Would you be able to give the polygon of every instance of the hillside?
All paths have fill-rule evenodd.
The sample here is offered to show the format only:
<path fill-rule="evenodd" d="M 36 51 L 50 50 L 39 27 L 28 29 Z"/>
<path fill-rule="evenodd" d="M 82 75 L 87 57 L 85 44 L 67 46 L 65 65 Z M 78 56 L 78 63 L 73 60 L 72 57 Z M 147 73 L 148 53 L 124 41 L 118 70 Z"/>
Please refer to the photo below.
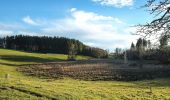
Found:
<path fill-rule="evenodd" d="M 0 55 L 1 59 L 0 60 L 0 64 L 5 65 L 11 65 L 9 64 L 14 65 L 29 64 L 38 63 L 53 62 L 59 61 L 63 61 L 67 59 L 67 55 L 61 54 L 49 54 L 33 53 L 29 53 L 20 51 L 12 50 L 4 49 L 0 49 Z M 75 58 L 78 60 L 85 60 L 90 58 L 91 57 L 85 56 L 79 56 L 79 55 Z"/>
<path fill-rule="evenodd" d="M 86 45 L 78 40 L 74 39 L 67 38 L 63 37 L 56 37 L 38 36 L 20 35 L 16 35 L 14 36 L 7 36 L 3 38 L 0 37 L 0 47 L 7 49 L 21 50 L 29 52 L 48 53 L 63 54 L 76 55 L 74 54 L 80 55 L 89 56 L 97 58 L 106 58 L 108 57 L 108 53 L 106 50 L 99 48 L 93 47 Z"/>
<path fill-rule="evenodd" d="M 132 82 L 110 81 L 89 81 L 77 80 L 68 78 L 58 79 L 43 79 L 24 75 L 16 70 L 20 64 L 32 64 L 48 62 L 52 62 L 66 60 L 67 56 L 66 55 L 50 54 L 43 54 L 29 53 L 12 50 L 2 49 L 0 49 L 0 54 L 1 58 L 0 63 L 0 100 L 21 100 L 25 99 L 32 100 L 58 100 L 56 99 L 63 100 L 75 100 L 79 99 L 84 100 L 88 99 L 93 100 L 117 100 L 124 99 L 122 100 L 133 99 L 139 99 L 137 100 L 144 99 L 170 99 L 170 79 L 162 79 L 148 80 Z M 76 58 L 80 60 L 84 59 L 88 59 L 90 57 L 79 56 Z"/>

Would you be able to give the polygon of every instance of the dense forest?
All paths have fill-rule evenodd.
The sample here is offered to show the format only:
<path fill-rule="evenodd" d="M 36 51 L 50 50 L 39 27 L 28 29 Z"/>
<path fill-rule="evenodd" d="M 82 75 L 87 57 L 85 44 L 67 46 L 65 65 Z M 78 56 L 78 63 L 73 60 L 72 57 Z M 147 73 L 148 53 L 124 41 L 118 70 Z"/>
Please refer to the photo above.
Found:
<path fill-rule="evenodd" d="M 105 50 L 98 48 L 88 46 L 79 41 L 74 39 L 70 39 L 62 37 L 53 37 L 41 36 L 43 37 L 37 36 L 29 36 L 21 35 L 17 35 L 15 36 L 7 36 L 3 38 L 0 39 L 0 46 L 3 48 L 11 49 L 20 50 L 31 52 L 49 53 L 69 54 L 74 52 L 75 55 L 79 54 L 80 55 L 91 56 L 97 58 L 107 58 L 108 56 L 108 52 Z"/>

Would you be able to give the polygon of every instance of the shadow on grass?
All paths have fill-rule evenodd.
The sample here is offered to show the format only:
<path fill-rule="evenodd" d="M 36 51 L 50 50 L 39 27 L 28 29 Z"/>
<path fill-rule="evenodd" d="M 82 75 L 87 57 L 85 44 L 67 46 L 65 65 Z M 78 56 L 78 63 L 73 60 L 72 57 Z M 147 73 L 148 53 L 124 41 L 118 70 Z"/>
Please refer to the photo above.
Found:
<path fill-rule="evenodd" d="M 0 62 L 0 65 L 12 66 L 17 66 L 17 64 L 13 64 L 5 63 Z"/>
<path fill-rule="evenodd" d="M 158 78 L 151 80 L 140 81 L 134 82 L 133 83 L 139 86 L 143 86 L 141 87 L 145 86 L 150 87 L 148 86 L 155 87 L 169 87 L 170 85 L 170 78 L 168 77 L 161 77 L 163 78 Z"/>
<path fill-rule="evenodd" d="M 50 59 L 46 58 L 43 58 L 31 56 L 24 56 L 10 55 L 2 55 L 1 58 L 3 60 L 9 61 L 10 63 L 10 61 L 15 62 L 30 62 L 39 63 L 54 62 L 59 61 L 63 61 L 62 59 L 54 58 Z M 0 61 L 0 64 L 5 65 L 15 66 L 16 64 L 1 63 Z"/>

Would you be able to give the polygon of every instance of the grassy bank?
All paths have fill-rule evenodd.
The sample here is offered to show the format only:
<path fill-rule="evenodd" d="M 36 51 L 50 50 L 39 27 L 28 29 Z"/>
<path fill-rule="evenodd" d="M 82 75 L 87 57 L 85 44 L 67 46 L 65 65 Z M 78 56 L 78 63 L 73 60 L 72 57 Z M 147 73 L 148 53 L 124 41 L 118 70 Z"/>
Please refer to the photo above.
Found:
<path fill-rule="evenodd" d="M 62 100 L 80 100 L 78 99 L 84 100 L 88 100 L 86 99 L 93 100 L 118 100 L 122 99 L 126 100 L 131 99 L 129 100 L 142 99 L 158 99 L 156 100 L 165 99 L 170 99 L 170 79 L 162 79 L 148 80 L 131 82 L 105 81 L 86 81 L 78 80 L 67 78 L 55 80 L 51 79 L 40 79 L 35 77 L 27 76 L 23 75 L 23 74 L 16 71 L 17 65 L 24 64 L 40 63 L 47 62 L 53 62 L 57 61 L 66 60 L 68 55 L 48 54 L 26 53 L 12 50 L 0 49 L 0 57 L 1 55 L 0 64 L 0 100 L 8 99 L 11 100 L 22 100 L 26 99 L 33 100 L 45 100 L 49 99 L 53 100 L 57 99 Z M 90 57 L 78 56 L 79 60 L 83 59 L 87 59 Z"/>

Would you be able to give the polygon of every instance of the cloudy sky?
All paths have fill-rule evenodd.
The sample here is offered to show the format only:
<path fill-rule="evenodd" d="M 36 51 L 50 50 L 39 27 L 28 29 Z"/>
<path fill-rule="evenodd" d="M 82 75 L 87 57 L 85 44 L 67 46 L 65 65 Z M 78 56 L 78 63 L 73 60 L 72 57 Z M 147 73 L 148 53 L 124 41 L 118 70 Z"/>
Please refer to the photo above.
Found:
<path fill-rule="evenodd" d="M 59 36 L 73 38 L 77 39 L 88 45 L 98 47 L 105 49 L 114 50 L 115 47 L 128 48 L 133 40 L 134 43 L 139 36 L 131 35 L 132 32 L 135 32 L 135 28 L 131 26 L 133 26 L 140 23 L 144 23 L 152 19 L 146 10 L 139 7 L 143 6 L 146 2 L 146 0 L 0 0 L 0 36 L 13 35 L 19 34 L 32 35 L 37 35 L 44 36 L 42 35 L 51 36 Z"/>

